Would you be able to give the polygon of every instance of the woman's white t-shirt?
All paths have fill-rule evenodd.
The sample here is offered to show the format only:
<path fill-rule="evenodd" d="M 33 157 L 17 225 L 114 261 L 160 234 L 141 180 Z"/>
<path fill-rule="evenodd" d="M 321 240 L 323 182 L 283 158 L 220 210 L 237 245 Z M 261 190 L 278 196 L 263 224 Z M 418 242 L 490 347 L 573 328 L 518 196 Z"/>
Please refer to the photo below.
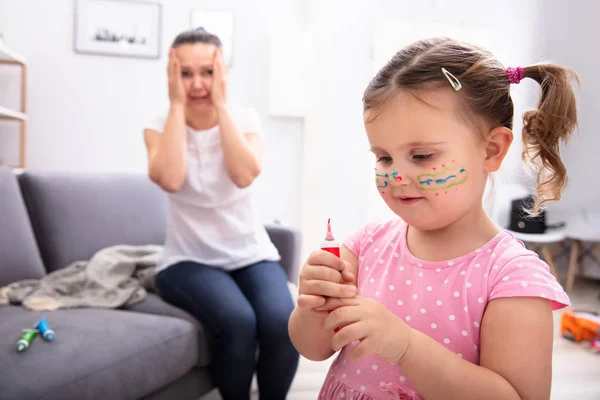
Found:
<path fill-rule="evenodd" d="M 185 183 L 177 193 L 168 193 L 169 203 L 169 217 L 164 250 L 157 267 L 157 272 L 181 261 L 192 261 L 227 270 L 233 270 L 265 260 L 280 261 L 280 255 L 270 239 L 253 201 L 252 186 L 242 189 L 238 188 L 230 178 L 224 164 L 219 125 L 207 130 L 197 131 L 186 125 L 187 159 L 187 171 Z M 262 139 L 262 134 L 259 117 L 254 110 L 247 108 L 234 108 L 231 113 L 240 133 L 257 133 Z M 166 121 L 166 116 L 156 119 L 148 128 L 162 132 Z"/>

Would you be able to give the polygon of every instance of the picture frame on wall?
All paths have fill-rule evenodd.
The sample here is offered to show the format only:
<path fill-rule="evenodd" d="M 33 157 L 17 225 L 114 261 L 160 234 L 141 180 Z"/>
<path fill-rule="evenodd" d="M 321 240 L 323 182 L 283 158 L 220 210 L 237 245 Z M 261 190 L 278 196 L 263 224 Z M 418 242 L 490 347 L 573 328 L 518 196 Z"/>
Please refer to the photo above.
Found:
<path fill-rule="evenodd" d="M 199 9 L 193 9 L 190 14 L 190 28 L 196 30 L 202 29 L 219 37 L 223 46 L 223 54 L 226 64 L 231 67 L 233 62 L 233 58 L 234 44 L 233 40 L 234 36 L 234 16 L 232 12 L 226 11 L 207 10 Z"/>
<path fill-rule="evenodd" d="M 74 52 L 81 54 L 154 59 L 159 59 L 160 55 L 162 22 L 162 4 L 154 2 L 146 2 L 131 0 L 74 0 Z"/>

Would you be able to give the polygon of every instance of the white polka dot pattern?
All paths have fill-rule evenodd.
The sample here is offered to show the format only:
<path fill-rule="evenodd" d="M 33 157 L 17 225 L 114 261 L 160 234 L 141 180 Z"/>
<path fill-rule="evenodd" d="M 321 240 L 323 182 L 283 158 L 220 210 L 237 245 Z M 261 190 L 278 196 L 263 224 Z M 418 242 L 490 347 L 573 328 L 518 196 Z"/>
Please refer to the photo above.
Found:
<path fill-rule="evenodd" d="M 361 296 L 376 299 L 407 325 L 428 335 L 458 356 L 474 363 L 478 363 L 482 317 L 488 301 L 495 298 L 524 295 L 552 299 L 554 309 L 569 304 L 568 298 L 549 271 L 548 266 L 536 256 L 532 256 L 518 241 L 505 232 L 501 232 L 491 241 L 465 256 L 439 262 L 428 262 L 412 255 L 406 244 L 406 225 L 400 220 L 368 224 L 343 242 L 360 260 L 358 274 L 359 292 Z M 369 354 L 359 361 L 348 360 L 349 349 L 358 343 L 354 343 L 340 352 L 323 386 L 324 390 L 335 390 L 335 395 L 326 398 L 340 398 L 357 400 L 357 396 L 376 398 L 381 395 L 380 386 L 390 385 L 403 393 L 412 393 L 411 385 L 396 366 Z"/>

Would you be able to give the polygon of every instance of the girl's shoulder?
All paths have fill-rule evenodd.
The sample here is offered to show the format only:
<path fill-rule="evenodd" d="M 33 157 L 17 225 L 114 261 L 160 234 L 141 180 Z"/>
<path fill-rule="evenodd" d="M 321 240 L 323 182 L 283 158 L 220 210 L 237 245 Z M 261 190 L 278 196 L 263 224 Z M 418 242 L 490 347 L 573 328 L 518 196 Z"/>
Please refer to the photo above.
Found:
<path fill-rule="evenodd" d="M 505 231 L 501 238 L 486 255 L 489 267 L 488 276 L 489 300 L 504 297 L 539 297 L 551 300 L 552 308 L 556 310 L 571 305 L 568 296 L 557 279 L 553 274 L 549 266 L 537 253 L 526 248 L 522 241 L 518 240 L 509 231 Z"/>
<path fill-rule="evenodd" d="M 356 256 L 364 252 L 367 247 L 378 246 L 382 246 L 394 244 L 394 246 L 400 242 L 405 240 L 406 228 L 406 223 L 399 218 L 390 220 L 378 220 L 366 223 L 361 226 L 347 237 L 344 243 Z"/>

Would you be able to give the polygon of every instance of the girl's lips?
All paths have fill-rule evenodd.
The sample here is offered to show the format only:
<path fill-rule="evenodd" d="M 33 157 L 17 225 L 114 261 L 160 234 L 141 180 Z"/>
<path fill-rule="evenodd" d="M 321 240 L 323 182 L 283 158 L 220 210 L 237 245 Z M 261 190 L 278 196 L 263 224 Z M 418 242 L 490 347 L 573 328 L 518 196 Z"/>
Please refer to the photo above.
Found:
<path fill-rule="evenodd" d="M 401 196 L 397 196 L 396 199 L 397 199 L 404 205 L 412 205 L 417 203 L 423 199 L 423 197 L 415 197 Z"/>

